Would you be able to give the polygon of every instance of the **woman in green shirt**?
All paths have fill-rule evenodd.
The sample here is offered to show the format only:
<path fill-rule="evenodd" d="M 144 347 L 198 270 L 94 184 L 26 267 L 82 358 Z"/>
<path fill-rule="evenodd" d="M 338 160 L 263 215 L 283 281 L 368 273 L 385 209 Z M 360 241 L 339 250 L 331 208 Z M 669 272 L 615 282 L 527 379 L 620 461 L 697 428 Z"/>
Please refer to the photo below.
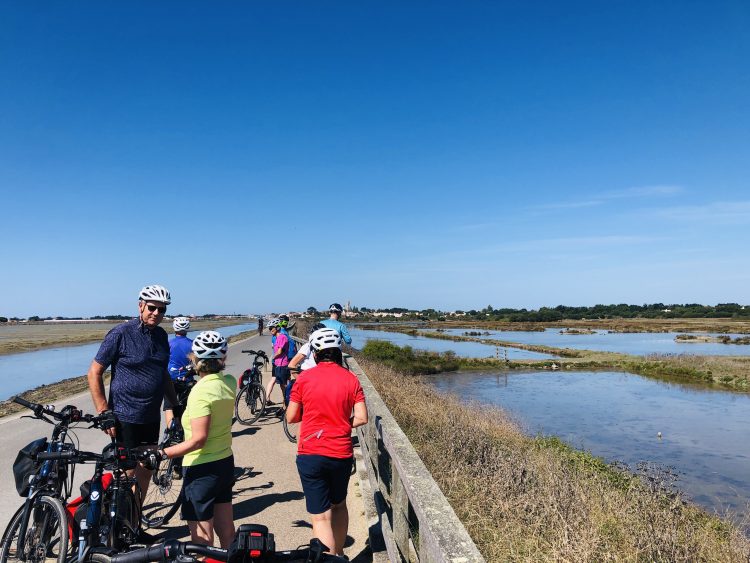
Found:
<path fill-rule="evenodd" d="M 220 372 L 224 367 L 228 347 L 226 339 L 216 331 L 203 331 L 195 338 L 192 345 L 192 360 L 200 379 L 190 393 L 185 411 L 181 420 L 185 435 L 185 441 L 159 452 L 161 458 L 183 457 L 183 491 L 182 518 L 187 521 L 193 542 L 213 545 L 215 532 L 222 548 L 227 548 L 235 535 L 232 507 L 232 485 L 234 478 L 234 461 L 231 446 L 232 437 L 231 432 L 236 384 L 234 376 Z"/>

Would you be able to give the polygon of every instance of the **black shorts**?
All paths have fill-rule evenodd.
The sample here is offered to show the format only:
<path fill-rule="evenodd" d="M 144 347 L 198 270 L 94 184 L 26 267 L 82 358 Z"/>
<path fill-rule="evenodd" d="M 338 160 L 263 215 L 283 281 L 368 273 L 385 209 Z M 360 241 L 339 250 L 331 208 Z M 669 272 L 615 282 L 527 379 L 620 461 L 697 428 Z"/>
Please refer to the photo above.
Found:
<path fill-rule="evenodd" d="M 181 514 L 183 520 L 192 521 L 207 521 L 214 517 L 214 505 L 218 503 L 231 503 L 232 497 L 232 487 L 234 483 L 234 460 L 233 455 L 223 459 L 198 465 L 183 467 L 183 487 L 182 491 L 183 499 Z"/>
<path fill-rule="evenodd" d="M 290 369 L 286 366 L 273 366 L 273 375 L 277 383 L 284 388 L 286 383 L 290 376 Z"/>
<path fill-rule="evenodd" d="M 154 445 L 158 444 L 160 427 L 160 421 L 144 424 L 131 423 L 118 420 L 116 424 L 116 441 L 127 448 L 135 448 L 139 446 Z"/>
<path fill-rule="evenodd" d="M 348 485 L 352 469 L 353 458 L 338 459 L 320 455 L 297 455 L 296 462 L 306 502 L 307 511 L 311 514 L 320 514 L 327 511 L 334 504 L 338 504 L 346 500 Z"/>

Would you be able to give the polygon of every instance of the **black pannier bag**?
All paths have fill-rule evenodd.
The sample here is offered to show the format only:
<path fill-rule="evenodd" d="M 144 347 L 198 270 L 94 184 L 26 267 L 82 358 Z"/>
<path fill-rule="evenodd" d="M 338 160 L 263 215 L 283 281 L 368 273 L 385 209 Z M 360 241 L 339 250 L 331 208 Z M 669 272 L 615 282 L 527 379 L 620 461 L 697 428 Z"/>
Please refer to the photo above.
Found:
<path fill-rule="evenodd" d="M 17 492 L 20 496 L 24 497 L 28 496 L 30 487 L 29 478 L 37 472 L 42 462 L 35 461 L 34 457 L 39 453 L 47 450 L 48 447 L 47 438 L 40 438 L 30 443 L 20 450 L 13 465 L 13 470 Z"/>

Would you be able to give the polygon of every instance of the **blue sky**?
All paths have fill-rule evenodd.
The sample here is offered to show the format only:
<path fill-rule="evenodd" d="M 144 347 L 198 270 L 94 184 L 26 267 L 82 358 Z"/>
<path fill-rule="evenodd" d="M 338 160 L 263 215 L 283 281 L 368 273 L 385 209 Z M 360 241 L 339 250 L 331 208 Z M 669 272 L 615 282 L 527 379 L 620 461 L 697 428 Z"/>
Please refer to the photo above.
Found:
<path fill-rule="evenodd" d="M 2 198 L 0 316 L 132 313 L 140 286 L 158 282 L 172 290 L 175 309 L 187 313 L 291 310 L 350 300 L 356 306 L 455 309 L 656 302 L 750 302 L 750 185 L 750 3 L 742 2 L 253 2 L 3 3 L 0 7 L 0 189 Z"/>

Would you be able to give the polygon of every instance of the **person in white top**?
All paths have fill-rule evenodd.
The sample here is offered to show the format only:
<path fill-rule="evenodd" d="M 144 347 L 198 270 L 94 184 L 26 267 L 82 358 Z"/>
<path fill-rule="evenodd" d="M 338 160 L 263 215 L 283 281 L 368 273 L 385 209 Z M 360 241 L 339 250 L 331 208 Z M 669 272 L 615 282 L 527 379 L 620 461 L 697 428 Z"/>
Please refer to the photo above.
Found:
<path fill-rule="evenodd" d="M 298 368 L 303 371 L 316 366 L 312 348 L 309 341 L 299 348 L 297 353 L 290 362 L 288 368 L 293 369 Z M 311 329 L 310 334 L 321 328 L 326 328 L 322 323 L 316 323 Z"/>

